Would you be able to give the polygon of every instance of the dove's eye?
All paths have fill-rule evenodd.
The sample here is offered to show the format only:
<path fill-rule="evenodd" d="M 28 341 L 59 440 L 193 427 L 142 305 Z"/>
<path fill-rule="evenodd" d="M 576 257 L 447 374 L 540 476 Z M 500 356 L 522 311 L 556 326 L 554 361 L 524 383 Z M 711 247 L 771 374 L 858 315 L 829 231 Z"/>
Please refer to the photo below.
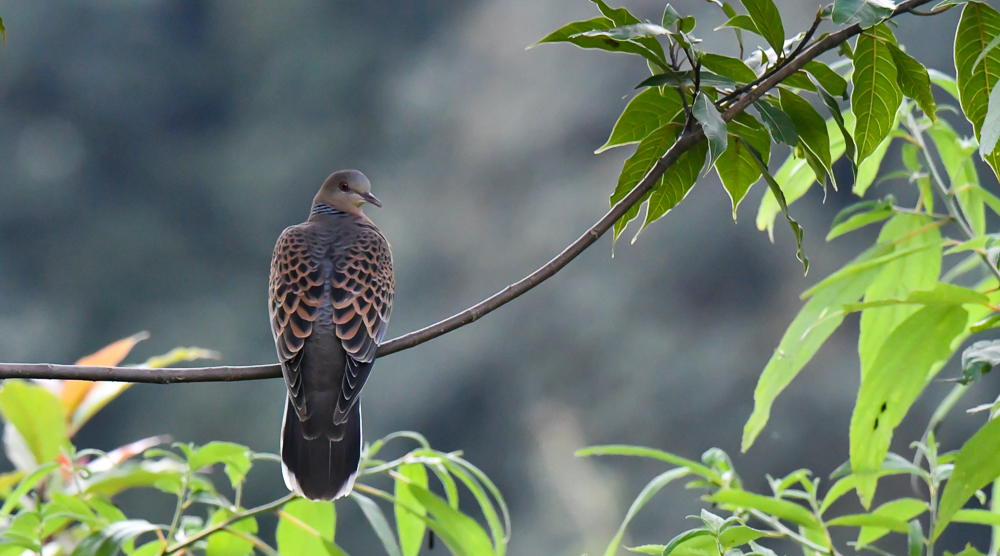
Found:
<path fill-rule="evenodd" d="M 339 186 L 340 190 L 345 192 L 349 191 L 349 187 L 347 183 L 345 182 L 340 182 Z"/>

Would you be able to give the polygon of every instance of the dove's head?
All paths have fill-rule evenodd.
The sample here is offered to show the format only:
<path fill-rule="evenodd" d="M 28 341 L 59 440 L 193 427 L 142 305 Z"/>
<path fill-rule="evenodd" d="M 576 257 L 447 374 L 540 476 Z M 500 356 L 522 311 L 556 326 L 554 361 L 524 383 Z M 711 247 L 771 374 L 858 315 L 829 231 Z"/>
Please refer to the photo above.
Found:
<path fill-rule="evenodd" d="M 371 192 L 371 185 L 367 177 L 357 170 L 342 170 L 332 174 L 327 178 L 314 199 L 314 206 L 318 204 L 324 204 L 339 211 L 356 214 L 361 213 L 361 206 L 367 202 L 379 207 L 383 205 Z"/>

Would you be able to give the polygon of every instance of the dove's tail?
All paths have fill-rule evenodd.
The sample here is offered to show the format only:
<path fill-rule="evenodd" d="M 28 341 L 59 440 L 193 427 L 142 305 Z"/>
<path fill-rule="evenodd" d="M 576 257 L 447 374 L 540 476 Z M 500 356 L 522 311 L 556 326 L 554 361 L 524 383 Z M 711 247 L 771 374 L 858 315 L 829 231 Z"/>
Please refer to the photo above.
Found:
<path fill-rule="evenodd" d="M 285 412 L 281 438 L 282 473 L 286 486 L 293 492 L 312 500 L 332 500 L 351 494 L 359 468 L 362 445 L 362 421 L 359 402 L 355 403 L 346 422 L 338 427 L 343 434 L 340 440 L 330 440 L 327 435 L 321 434 L 312 440 L 305 437 L 303 423 L 291 407 L 290 400 L 286 400 Z"/>

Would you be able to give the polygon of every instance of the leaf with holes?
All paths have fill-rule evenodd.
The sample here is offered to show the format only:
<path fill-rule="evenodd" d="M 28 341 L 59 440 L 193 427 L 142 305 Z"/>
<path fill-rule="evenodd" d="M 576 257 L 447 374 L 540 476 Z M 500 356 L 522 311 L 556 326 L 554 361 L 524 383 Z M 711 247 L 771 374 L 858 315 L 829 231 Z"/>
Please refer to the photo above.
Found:
<path fill-rule="evenodd" d="M 961 306 L 931 305 L 921 309 L 902 322 L 884 342 L 871 368 L 863 378 L 850 426 L 850 446 L 851 466 L 858 478 L 857 490 L 863 506 L 869 507 L 878 481 L 878 472 L 889 448 L 893 432 L 933 375 L 938 363 L 951 356 L 951 342 L 962 333 L 967 324 L 968 314 Z"/>

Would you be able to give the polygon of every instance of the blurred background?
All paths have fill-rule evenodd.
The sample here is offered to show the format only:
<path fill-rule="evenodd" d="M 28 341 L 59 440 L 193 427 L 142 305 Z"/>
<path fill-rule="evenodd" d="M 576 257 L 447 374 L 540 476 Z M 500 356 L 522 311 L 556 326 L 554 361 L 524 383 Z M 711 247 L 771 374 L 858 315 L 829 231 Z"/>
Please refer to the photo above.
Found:
<path fill-rule="evenodd" d="M 541 266 L 603 215 L 629 147 L 594 156 L 646 70 L 642 61 L 561 45 L 524 48 L 564 23 L 598 15 L 587 0 L 444 0 L 417 2 L 286 0 L 93 0 L 23 2 L 0 0 L 7 38 L 0 55 L 0 361 L 66 363 L 141 329 L 153 334 L 129 358 L 134 363 L 182 344 L 220 350 L 225 365 L 275 362 L 265 303 L 270 254 L 281 229 L 304 220 L 316 189 L 331 171 L 349 166 L 366 172 L 385 208 L 367 211 L 394 245 L 397 288 L 390 337 L 452 315 Z M 601 553 L 636 493 L 661 467 L 641 460 L 573 458 L 575 449 L 598 443 L 644 444 L 694 458 L 713 445 L 728 451 L 749 488 L 768 493 L 765 477 L 808 467 L 824 477 L 847 458 L 847 430 L 857 387 L 856 318 L 850 318 L 778 401 L 766 431 L 746 455 L 738 452 L 757 377 L 801 303 L 797 295 L 875 240 L 875 228 L 824 243 L 833 214 L 855 200 L 849 192 L 813 192 L 792 207 L 804 227 L 812 270 L 803 278 L 788 228 L 779 221 L 774 245 L 753 224 L 763 185 L 752 188 L 734 224 L 728 197 L 714 173 L 701 181 L 681 206 L 629 244 L 634 227 L 614 249 L 606 236 L 555 278 L 474 325 L 380 361 L 363 395 L 367 440 L 401 429 L 420 431 L 440 450 L 461 450 L 496 482 L 513 508 L 513 555 Z M 135 439 L 169 432 L 177 441 L 229 440 L 276 452 L 285 387 L 272 380 L 245 383 L 133 387 L 77 435 L 77 445 L 108 449 Z M 678 484 L 663 491 L 628 531 L 626 545 L 668 541 L 701 504 Z M 918 59 L 951 75 L 956 10 L 939 18 L 901 18 L 897 36 Z M 725 18 L 704 0 L 677 0 L 677 11 L 697 16 L 706 49 L 737 54 L 731 32 L 711 32 Z M 355 555 L 382 551 L 355 504 L 341 501 L 338 542 Z M 245 497 L 248 506 L 284 493 L 277 466 L 263 464 L 251 474 Z M 898 452 L 919 435 L 946 385 L 934 385 L 896 435 Z M 155 493 L 121 498 L 128 510 L 167 522 L 173 501 Z M 812 2 L 780 0 L 787 35 L 809 27 L 818 6 Z M 942 443 L 953 448 L 981 419 L 957 413 L 941 430 Z M 955 527 L 943 546 L 954 550 L 970 539 L 986 549 L 986 529 Z M 642 19 L 659 20 L 663 0 L 628 0 L 624 4 Z M 989 375 L 961 407 L 992 400 L 997 378 Z M 886 493 L 909 490 L 904 482 L 885 482 Z M 842 184 L 851 183 L 844 161 L 837 167 Z M 981 172 L 985 186 L 996 188 L 991 172 Z M 954 361 L 941 376 L 958 374 Z M 858 506 L 846 496 L 840 509 Z"/>

